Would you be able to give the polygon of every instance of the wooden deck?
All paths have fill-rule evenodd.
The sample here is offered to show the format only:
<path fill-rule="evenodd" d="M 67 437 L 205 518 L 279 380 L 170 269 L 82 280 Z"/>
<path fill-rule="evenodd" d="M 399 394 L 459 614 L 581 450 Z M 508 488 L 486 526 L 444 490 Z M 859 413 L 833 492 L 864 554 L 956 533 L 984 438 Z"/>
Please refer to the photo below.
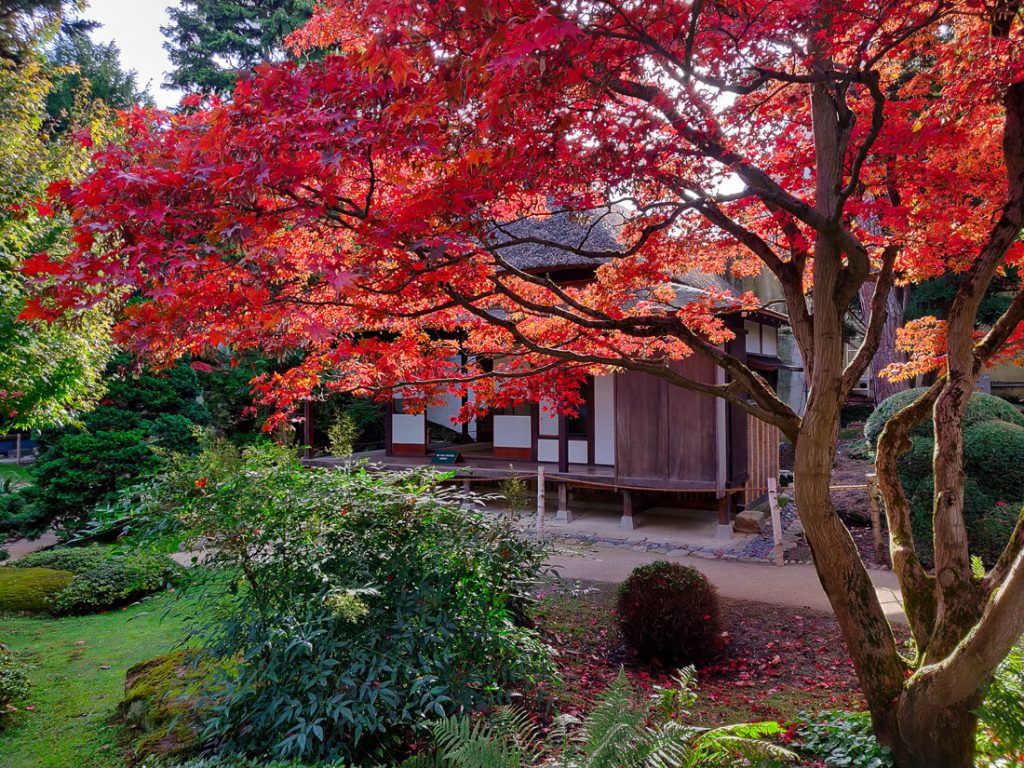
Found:
<path fill-rule="evenodd" d="M 386 456 L 383 450 L 355 454 L 352 458 L 358 461 L 366 461 L 388 470 L 406 470 L 419 467 L 429 467 L 454 473 L 453 480 L 502 480 L 510 477 L 535 478 L 539 469 L 543 467 L 546 481 L 567 484 L 571 486 L 604 488 L 614 492 L 626 490 L 675 493 L 726 494 L 737 493 L 743 489 L 717 489 L 714 482 L 674 482 L 661 479 L 627 478 L 620 476 L 613 466 L 570 464 L 567 472 L 559 472 L 557 463 L 489 458 L 464 454 L 461 462 L 451 465 L 433 465 L 430 456 Z M 328 456 L 312 458 L 307 463 L 313 466 L 336 467 L 345 464 L 347 460 Z"/>

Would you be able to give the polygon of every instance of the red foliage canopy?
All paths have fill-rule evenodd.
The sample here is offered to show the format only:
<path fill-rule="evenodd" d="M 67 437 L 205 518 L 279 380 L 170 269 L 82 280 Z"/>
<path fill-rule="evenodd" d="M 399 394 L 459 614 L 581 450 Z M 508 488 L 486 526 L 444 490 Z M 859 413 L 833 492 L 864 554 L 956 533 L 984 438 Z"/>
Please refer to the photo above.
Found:
<path fill-rule="evenodd" d="M 485 373 L 457 353 L 501 358 L 508 379 L 498 392 L 484 380 L 474 382 L 481 403 L 561 392 L 569 400 L 581 374 L 608 365 L 665 371 L 664 360 L 696 352 L 721 356 L 722 309 L 752 309 L 754 296 L 713 295 L 681 305 L 672 282 L 690 270 L 745 276 L 768 268 L 782 281 L 798 343 L 809 368 L 815 364 L 809 294 L 821 239 L 834 243 L 844 270 L 830 297 L 849 302 L 860 283 L 893 269 L 897 280 L 911 281 L 971 266 L 1007 201 L 1001 148 L 1004 93 L 1024 77 L 1020 30 L 1007 34 L 1006 12 L 984 2 L 745 0 L 724 3 L 506 0 L 329 2 L 292 42 L 303 61 L 264 67 L 241 80 L 230 102 L 190 100 L 179 114 L 139 111 L 123 117 L 127 141 L 102 153 L 85 182 L 53 191 L 75 215 L 77 251 L 59 265 L 35 258 L 26 271 L 58 281 L 29 312 L 44 315 L 87 304 L 115 290 L 133 297 L 118 328 L 121 341 L 161 359 L 218 348 L 305 349 L 305 361 L 289 374 L 263 384 L 263 394 L 285 409 L 319 387 L 374 389 L 412 380 L 472 379 Z M 504 229 L 509 221 L 589 210 L 587 222 L 615 217 L 620 244 L 613 252 L 580 242 L 548 243 L 593 261 L 597 273 L 590 284 L 559 285 L 514 268 L 497 246 L 525 242 Z M 748 408 L 777 423 L 790 414 L 752 378 L 718 358 L 753 399 Z M 818 86 L 834 101 L 839 133 L 825 139 L 808 93 Z M 841 174 L 824 170 L 822 155 L 840 155 Z M 1024 249 L 1019 241 L 1006 252 L 1005 263 L 1019 262 Z"/>

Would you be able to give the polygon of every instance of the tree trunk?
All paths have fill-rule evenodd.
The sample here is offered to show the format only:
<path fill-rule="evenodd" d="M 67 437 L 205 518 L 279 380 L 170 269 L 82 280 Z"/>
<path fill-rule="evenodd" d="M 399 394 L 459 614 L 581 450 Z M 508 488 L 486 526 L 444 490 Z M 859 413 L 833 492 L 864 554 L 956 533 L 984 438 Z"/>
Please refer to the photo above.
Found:
<path fill-rule="evenodd" d="M 892 381 L 879 375 L 891 363 L 905 362 L 907 357 L 896 349 L 896 332 L 903 324 L 906 289 L 894 286 L 888 294 L 886 307 L 887 318 L 879 338 L 877 350 L 868 367 L 868 374 L 870 379 L 872 400 L 876 405 L 891 396 L 910 387 L 910 381 Z M 870 306 L 874 285 L 866 282 L 859 290 L 859 297 L 862 309 Z M 865 324 L 869 313 L 864 309 Z"/>
<path fill-rule="evenodd" d="M 977 702 L 939 709 L 929 706 L 914 706 L 909 703 L 914 697 L 911 693 L 899 696 L 899 703 L 880 713 L 872 713 L 875 734 L 879 741 L 890 749 L 895 768 L 973 768 L 974 762 L 977 718 L 972 711 Z"/>

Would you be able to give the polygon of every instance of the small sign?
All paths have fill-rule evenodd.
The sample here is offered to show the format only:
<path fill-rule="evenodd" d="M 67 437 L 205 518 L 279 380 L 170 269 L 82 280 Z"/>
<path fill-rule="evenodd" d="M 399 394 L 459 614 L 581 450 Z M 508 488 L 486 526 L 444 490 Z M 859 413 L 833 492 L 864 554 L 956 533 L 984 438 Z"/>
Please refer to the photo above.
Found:
<path fill-rule="evenodd" d="M 437 465 L 453 465 L 463 460 L 461 453 L 457 451 L 435 451 L 432 455 L 432 464 Z"/>

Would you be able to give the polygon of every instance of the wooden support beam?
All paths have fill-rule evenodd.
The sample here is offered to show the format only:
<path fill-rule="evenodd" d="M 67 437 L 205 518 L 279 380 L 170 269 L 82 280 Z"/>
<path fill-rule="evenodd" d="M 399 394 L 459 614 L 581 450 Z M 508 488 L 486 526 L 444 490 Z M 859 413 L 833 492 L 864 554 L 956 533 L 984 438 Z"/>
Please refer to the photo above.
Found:
<path fill-rule="evenodd" d="M 558 416 L 558 465 L 560 474 L 569 472 L 569 461 L 568 454 L 569 450 L 568 429 L 568 419 L 566 415 L 560 412 Z"/>
<path fill-rule="evenodd" d="M 572 523 L 572 514 L 568 502 L 568 485 L 563 482 L 557 483 L 558 501 L 558 508 L 556 513 L 555 520 L 559 522 Z"/>
<path fill-rule="evenodd" d="M 627 530 L 634 530 L 635 526 L 635 520 L 636 502 L 633 491 L 629 490 L 622 491 L 623 512 L 620 524 L 620 527 Z"/>
<path fill-rule="evenodd" d="M 732 524 L 732 519 L 735 506 L 734 497 L 732 493 L 727 491 L 718 496 L 717 500 L 718 512 L 718 523 L 716 531 L 716 538 L 726 540 L 731 539 L 733 531 Z"/>

